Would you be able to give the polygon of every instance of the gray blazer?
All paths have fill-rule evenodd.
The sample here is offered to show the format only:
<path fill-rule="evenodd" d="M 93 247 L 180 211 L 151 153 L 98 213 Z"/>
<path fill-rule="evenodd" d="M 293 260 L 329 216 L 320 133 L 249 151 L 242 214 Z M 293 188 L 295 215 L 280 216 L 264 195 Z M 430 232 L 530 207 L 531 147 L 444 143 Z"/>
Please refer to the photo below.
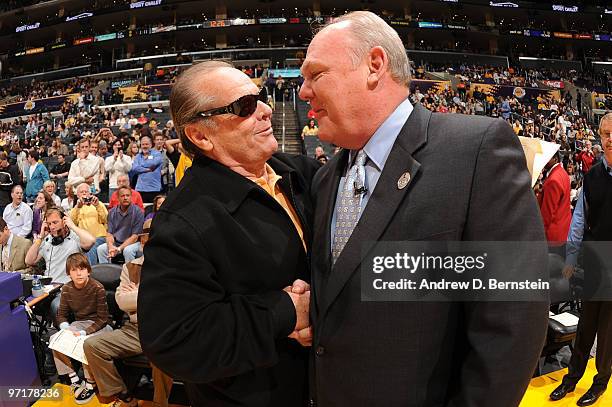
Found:
<path fill-rule="evenodd" d="M 528 256 L 517 259 L 521 267 L 545 270 L 547 258 L 544 230 L 520 142 L 506 122 L 489 118 L 454 114 L 434 114 L 417 104 L 395 142 L 379 180 L 354 231 L 335 265 L 331 267 L 330 226 L 339 180 L 344 172 L 348 151 L 341 152 L 316 174 L 312 190 L 316 197 L 312 267 L 311 318 L 315 327 L 311 361 L 311 400 L 324 407 L 361 406 L 483 406 L 517 406 L 533 373 L 545 339 L 549 303 L 407 302 L 361 302 L 360 263 L 362 244 L 369 241 L 443 240 L 498 241 L 535 241 Z M 398 180 L 406 171 L 412 176 L 404 189 L 398 188 Z"/>

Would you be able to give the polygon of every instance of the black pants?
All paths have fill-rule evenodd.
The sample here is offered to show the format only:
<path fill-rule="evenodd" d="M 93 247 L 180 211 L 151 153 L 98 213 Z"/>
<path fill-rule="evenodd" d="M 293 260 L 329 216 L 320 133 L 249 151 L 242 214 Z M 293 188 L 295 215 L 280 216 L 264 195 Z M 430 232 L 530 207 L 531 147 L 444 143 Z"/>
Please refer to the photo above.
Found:
<path fill-rule="evenodd" d="M 152 192 L 140 192 L 142 198 L 144 203 L 152 203 L 155 197 L 156 196 L 160 194 L 160 192 L 159 191 L 156 191 Z"/>
<path fill-rule="evenodd" d="M 584 302 L 583 309 L 579 322 L 574 347 L 570 361 L 568 374 L 564 376 L 563 383 L 568 384 L 575 384 L 580 380 L 584 373 L 588 362 L 590 351 L 594 343 L 596 333 L 597 335 L 597 342 L 596 363 L 597 373 L 593 380 L 593 388 L 596 390 L 605 390 L 612 373 L 612 302 L 594 301 L 589 302 Z"/>

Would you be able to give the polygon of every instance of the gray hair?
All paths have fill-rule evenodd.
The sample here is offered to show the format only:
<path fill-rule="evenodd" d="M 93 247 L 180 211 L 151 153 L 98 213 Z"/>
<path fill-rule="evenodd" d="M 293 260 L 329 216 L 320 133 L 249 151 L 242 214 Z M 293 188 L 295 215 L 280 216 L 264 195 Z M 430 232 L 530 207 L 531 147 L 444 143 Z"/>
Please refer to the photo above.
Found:
<path fill-rule="evenodd" d="M 201 118 L 197 117 L 197 113 L 207 109 L 216 102 L 216 95 L 206 94 L 199 89 L 198 85 L 205 76 L 221 68 L 233 67 L 233 65 L 223 61 L 212 60 L 199 63 L 185 70 L 177 79 L 172 88 L 170 99 L 170 107 L 172 119 L 177 133 L 182 145 L 186 152 L 194 156 L 200 153 L 199 148 L 190 141 L 184 131 L 187 124 L 193 123 L 196 120 L 201 120 L 203 124 L 211 128 L 215 128 L 215 123 L 210 119 Z"/>
<path fill-rule="evenodd" d="M 347 30 L 352 37 L 351 58 L 354 66 L 359 65 L 372 48 L 379 46 L 384 49 L 389 59 L 389 72 L 394 81 L 403 85 L 408 86 L 411 78 L 409 60 L 404 46 L 397 32 L 381 18 L 372 12 L 366 11 L 356 11 L 344 15 L 336 19 L 322 28 L 323 29 L 340 22 L 348 22 Z"/>

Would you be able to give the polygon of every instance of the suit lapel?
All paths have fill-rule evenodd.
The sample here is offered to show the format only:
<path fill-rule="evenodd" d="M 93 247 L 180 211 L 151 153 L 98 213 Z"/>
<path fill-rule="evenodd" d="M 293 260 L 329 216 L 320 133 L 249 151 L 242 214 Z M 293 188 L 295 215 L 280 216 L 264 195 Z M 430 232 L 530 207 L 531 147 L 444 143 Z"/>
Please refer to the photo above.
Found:
<path fill-rule="evenodd" d="M 10 248 L 10 252 L 8 261 L 8 265 L 7 265 L 11 271 L 15 271 L 11 269 L 13 269 L 13 262 L 18 248 L 16 236 L 13 236 L 13 240 L 12 240 Z"/>
<path fill-rule="evenodd" d="M 322 317 L 352 275 L 360 266 L 362 255 L 369 251 L 381 236 L 413 184 L 418 181 L 418 174 L 420 167 L 420 163 L 412 157 L 413 153 L 426 143 L 427 137 L 427 127 L 432 113 L 417 104 L 397 138 L 386 162 L 383 171 L 362 215 L 350 238 L 332 269 L 323 294 L 323 304 L 319 304 L 321 308 L 320 316 Z M 406 173 L 410 174 L 410 181 L 401 189 L 397 181 Z M 333 200 L 329 205 L 333 209 Z M 326 239 L 329 243 L 329 231 Z M 328 243 L 327 252 L 330 252 Z"/>

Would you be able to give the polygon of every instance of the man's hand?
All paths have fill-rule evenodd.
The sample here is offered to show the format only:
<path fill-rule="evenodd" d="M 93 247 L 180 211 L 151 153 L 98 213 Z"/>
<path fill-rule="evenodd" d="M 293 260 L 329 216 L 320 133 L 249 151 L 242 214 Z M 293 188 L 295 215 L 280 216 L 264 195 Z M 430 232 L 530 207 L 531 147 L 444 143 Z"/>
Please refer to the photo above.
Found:
<path fill-rule="evenodd" d="M 99 202 L 99 198 L 98 200 L 97 196 L 92 196 L 91 200 L 91 204 L 95 207 L 97 207 Z"/>
<path fill-rule="evenodd" d="M 119 252 L 119 249 L 113 245 L 109 245 L 108 248 L 108 256 L 106 256 L 110 259 L 114 258 Z"/>
<path fill-rule="evenodd" d="M 563 268 L 562 273 L 564 277 L 565 278 L 569 280 L 573 275 L 575 272 L 575 266 L 573 265 L 567 265 Z"/>
<path fill-rule="evenodd" d="M 310 291 L 310 285 L 306 282 L 302 280 L 298 279 L 294 281 L 292 285 L 285 288 L 284 290 L 288 292 L 292 292 L 295 294 L 302 294 L 306 292 L 306 291 Z"/>
<path fill-rule="evenodd" d="M 81 335 L 79 331 L 72 331 L 73 335 L 78 337 L 79 336 Z"/>
<path fill-rule="evenodd" d="M 299 331 L 310 326 L 309 316 L 310 296 L 310 291 L 307 291 L 302 294 L 295 294 L 292 292 L 287 292 L 293 302 L 295 308 L 296 314 L 296 324 L 294 328 L 295 331 Z"/>
<path fill-rule="evenodd" d="M 313 332 L 312 325 L 301 330 L 297 330 L 293 332 L 288 337 L 294 339 L 304 347 L 308 347 L 312 346 Z"/>
<path fill-rule="evenodd" d="M 64 216 L 64 218 L 63 219 L 65 224 L 69 229 L 74 230 L 75 227 L 76 229 L 76 226 L 72 220 L 69 216 Z"/>
<path fill-rule="evenodd" d="M 85 178 L 85 183 L 89 184 L 90 185 L 92 184 L 94 180 L 93 176 L 92 176 Z"/>
<path fill-rule="evenodd" d="M 47 235 L 49 233 L 49 229 L 48 225 L 46 221 L 43 221 L 41 227 L 41 232 L 39 236 L 39 239 L 43 240 Z"/>

